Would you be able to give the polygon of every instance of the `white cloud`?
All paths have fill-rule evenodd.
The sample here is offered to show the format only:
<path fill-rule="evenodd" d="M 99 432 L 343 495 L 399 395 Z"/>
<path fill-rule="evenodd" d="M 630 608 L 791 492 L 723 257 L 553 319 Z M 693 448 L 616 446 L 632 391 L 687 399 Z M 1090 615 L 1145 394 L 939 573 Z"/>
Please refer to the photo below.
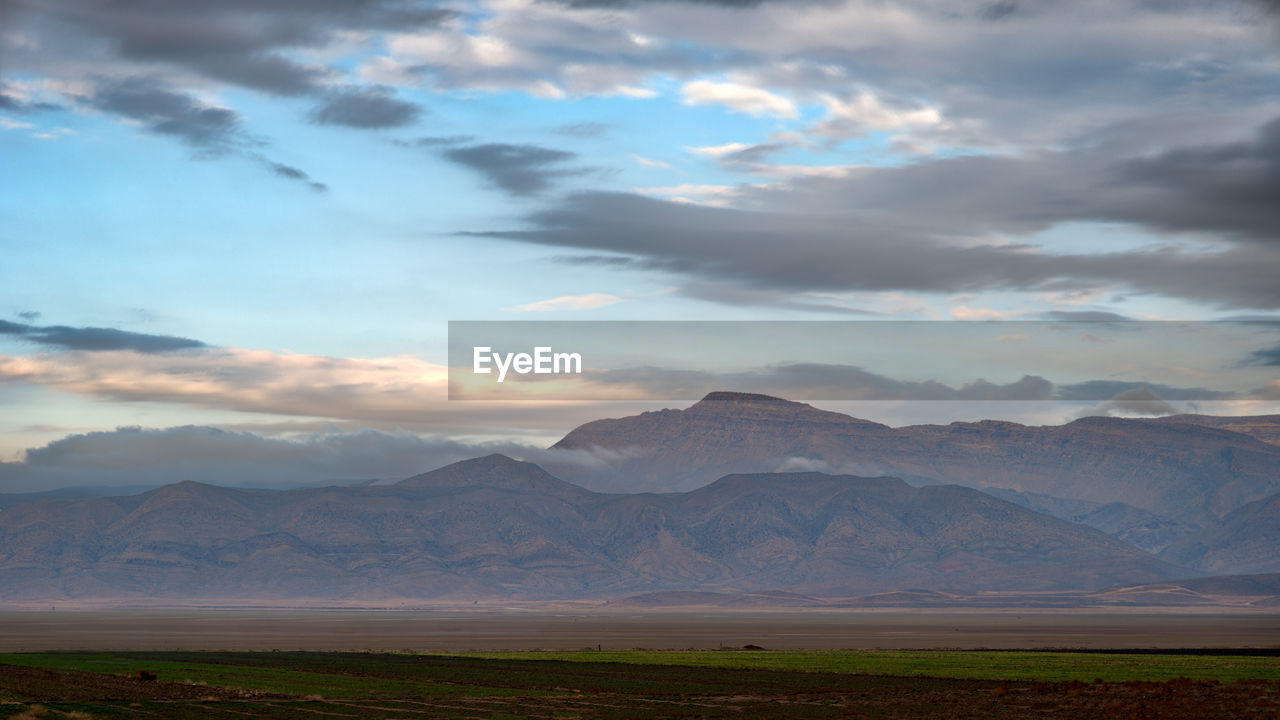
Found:
<path fill-rule="evenodd" d="M 692 154 L 718 158 L 748 149 L 754 147 L 753 145 L 739 142 L 731 142 L 722 145 L 714 146 L 707 146 L 685 147 L 686 151 Z"/>
<path fill-rule="evenodd" d="M 973 308 L 962 305 L 950 309 L 951 316 L 957 320 L 1010 320 L 1025 316 L 1027 311 L 1017 310 L 999 310 L 987 308 Z"/>
<path fill-rule="evenodd" d="M 624 299 L 614 295 L 605 293 L 588 293 L 590 294 L 563 296 L 503 309 L 510 312 L 549 312 L 565 310 L 575 310 L 594 309 L 624 302 Z"/>
<path fill-rule="evenodd" d="M 893 131 L 908 127 L 941 127 L 944 122 L 941 112 L 936 107 L 922 106 L 911 108 L 895 108 L 885 103 L 873 93 L 867 90 L 863 90 L 845 99 L 824 92 L 819 98 L 827 111 L 826 116 L 812 128 L 813 132 L 831 137 L 841 138 L 856 136 L 872 131 Z"/>
<path fill-rule="evenodd" d="M 765 115 L 782 118 L 798 118 L 798 111 L 794 103 L 786 98 L 758 87 L 736 82 L 715 82 L 704 80 L 697 80 L 686 83 L 681 89 L 684 105 L 722 105 L 738 112 L 755 116 Z"/>
<path fill-rule="evenodd" d="M 649 158 L 636 154 L 632 154 L 631 156 L 634 161 L 645 167 L 664 169 L 669 169 L 672 167 L 669 163 Z"/>
<path fill-rule="evenodd" d="M 825 166 L 791 165 L 754 164 L 749 167 L 753 174 L 769 177 L 782 178 L 814 177 L 831 178 L 843 178 L 864 167 L 857 165 L 833 165 Z"/>
<path fill-rule="evenodd" d="M 32 137 L 44 140 L 55 140 L 70 135 L 74 135 L 77 133 L 71 129 L 59 127 L 49 131 L 32 133 Z"/>
<path fill-rule="evenodd" d="M 0 128 L 7 130 L 13 130 L 30 129 L 35 127 L 33 124 L 25 122 L 17 121 L 1 116 L 0 117 Z"/>
<path fill-rule="evenodd" d="M 687 183 L 673 186 L 633 188 L 633 191 L 642 194 L 663 197 L 671 201 L 721 207 L 729 206 L 732 199 L 739 194 L 741 190 L 740 186 L 720 185 L 704 185 Z"/>

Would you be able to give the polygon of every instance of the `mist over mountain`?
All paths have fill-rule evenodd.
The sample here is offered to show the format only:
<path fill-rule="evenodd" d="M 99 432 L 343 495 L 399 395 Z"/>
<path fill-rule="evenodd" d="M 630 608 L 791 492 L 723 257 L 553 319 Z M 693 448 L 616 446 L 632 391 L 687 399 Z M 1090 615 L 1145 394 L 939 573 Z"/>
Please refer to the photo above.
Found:
<path fill-rule="evenodd" d="M 1001 488 L 1103 505 L 1121 503 L 1186 526 L 1209 524 L 1243 504 L 1280 491 L 1280 448 L 1245 434 L 1195 423 L 1092 417 L 1059 426 L 1035 427 L 993 420 L 895 428 L 763 395 L 715 392 L 686 410 L 665 410 L 583 424 L 552 447 L 594 452 L 611 460 L 612 473 L 584 466 L 555 468 L 566 479 L 600 491 L 686 491 L 733 472 L 767 472 L 803 469 L 868 476 L 896 476 L 914 484 L 951 483 L 978 488 Z"/>
<path fill-rule="evenodd" d="M 748 592 L 782 588 L 824 594 L 852 594 L 919 586 L 960 590 L 1102 588 L 1121 582 L 1150 582 L 1189 574 L 1096 530 L 1040 514 L 970 489 L 954 486 L 913 487 L 900 480 L 805 473 L 729 476 L 685 494 L 598 494 L 562 481 L 533 465 L 496 455 L 455 464 L 390 486 L 344 487 L 282 491 L 230 489 L 186 482 L 134 496 L 25 504 L 0 514 L 0 599 L 11 601 L 88 598 L 443 598 L 460 599 L 504 597 L 554 599 L 612 596 L 635 592 L 685 589 Z"/>

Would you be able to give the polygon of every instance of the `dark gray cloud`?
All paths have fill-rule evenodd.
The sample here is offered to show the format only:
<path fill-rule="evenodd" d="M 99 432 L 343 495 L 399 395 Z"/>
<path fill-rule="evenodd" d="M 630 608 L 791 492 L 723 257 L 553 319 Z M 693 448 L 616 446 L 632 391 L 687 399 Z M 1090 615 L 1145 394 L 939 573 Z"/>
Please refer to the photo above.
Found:
<path fill-rule="evenodd" d="M 986 20 L 999 21 L 1010 17 L 1016 13 L 1019 8 L 1018 3 L 1011 0 L 996 0 L 998 1 L 988 3 L 979 10 L 979 16 Z"/>
<path fill-rule="evenodd" d="M 109 81 L 97 87 L 87 102 L 94 107 L 142 123 L 149 131 L 174 137 L 204 153 L 225 154 L 252 144 L 244 130 L 241 116 L 234 110 L 206 105 L 190 94 L 170 89 L 154 78 L 134 77 L 116 81 Z"/>
<path fill-rule="evenodd" d="M 288 179 L 295 180 L 305 183 L 313 190 L 317 192 L 327 192 L 330 188 L 324 183 L 313 180 L 307 173 L 297 168 L 280 163 L 263 159 L 267 164 L 275 175 Z"/>
<path fill-rule="evenodd" d="M 1195 387 L 1189 388 L 1181 388 L 1155 383 L 1095 380 L 1082 383 L 1059 386 L 1056 397 L 1068 401 L 1139 400 L 1150 401 L 1154 400 L 1167 401 L 1200 401 L 1229 400 L 1237 397 L 1236 393 Z"/>
<path fill-rule="evenodd" d="M 548 189 L 560 178 L 588 173 L 591 169 L 566 167 L 564 164 L 577 158 L 576 153 L 533 145 L 519 145 L 500 143 L 481 144 L 447 149 L 442 154 L 446 159 L 480 173 L 498 188 L 516 196 L 529 196 L 538 194 Z"/>
<path fill-rule="evenodd" d="M 474 136 L 464 135 L 455 135 L 451 136 L 429 136 L 408 140 L 397 139 L 392 142 L 401 147 L 431 149 L 456 146 L 468 143 L 475 140 Z"/>
<path fill-rule="evenodd" d="M 379 87 L 353 87 L 330 92 L 322 104 L 313 109 L 310 115 L 311 120 L 316 123 L 366 129 L 375 129 L 406 126 L 415 122 L 422 113 L 422 108 L 416 104 L 398 99 L 388 89 Z"/>
<path fill-rule="evenodd" d="M 314 180 L 302 170 L 270 159 L 256 149 L 267 143 L 246 133 L 241 115 L 232 109 L 207 105 L 192 95 L 169 88 L 154 77 L 131 77 L 120 80 L 105 81 L 96 87 L 93 95 L 83 100 L 90 106 L 141 123 L 147 131 L 175 138 L 192 148 L 198 158 L 238 155 L 258 161 L 278 177 L 300 182 L 317 191 L 328 190 L 325 184 Z"/>
<path fill-rule="evenodd" d="M 105 42 L 111 53 L 125 60 L 170 66 L 262 92 L 281 95 L 301 95 L 322 91 L 322 81 L 334 73 L 329 67 L 304 64 L 288 56 L 295 49 L 323 47 L 344 31 L 408 31 L 431 26 L 455 15 L 452 11 L 436 7 L 434 3 L 415 3 L 398 0 L 371 0 L 364 2 L 287 0 L 263 4 L 241 0 L 214 3 L 180 0 L 165 3 L 158 0 L 91 0 L 73 3 L 43 3 L 23 5 L 24 14 L 33 14 L 37 24 L 46 22 L 70 32 L 63 38 L 69 54 L 75 52 L 74 44 Z"/>
<path fill-rule="evenodd" d="M 242 116 L 232 109 L 209 106 L 177 88 L 200 84 L 192 75 L 272 95 L 318 97 L 322 101 L 311 116 L 316 122 L 362 128 L 402 126 L 416 119 L 421 109 L 377 87 L 332 89 L 329 83 L 342 72 L 330 66 L 298 60 L 298 49 L 320 49 L 350 33 L 413 30 L 429 27 L 456 15 L 432 2 L 315 0 L 285 0 L 271 3 L 135 0 L 89 0 L 85 2 L 15 3 L 14 22 L 41 39 L 39 46 L 23 56 L 37 68 L 52 64 L 56 71 L 70 64 L 98 68 L 103 77 L 89 79 L 97 85 L 86 100 L 92 106 L 142 123 L 149 131 L 172 136 L 196 149 L 201 157 L 241 154 L 258 157 L 246 149 L 266 144 L 248 133 Z M 318 191 L 326 187 L 295 168 L 268 159 L 262 163 L 277 176 L 297 180 Z M 15 99 L 0 93 L 0 103 L 13 106 Z M 139 65 L 146 67 L 146 78 L 126 76 L 138 73 Z"/>
<path fill-rule="evenodd" d="M 1280 367 L 1280 344 L 1275 347 L 1256 351 L 1251 354 L 1247 364 Z"/>
<path fill-rule="evenodd" d="M 37 326 L 0 320 L 0 335 L 14 336 L 38 344 L 70 350 L 92 351 L 129 350 L 150 354 L 209 347 L 204 343 L 193 339 L 172 336 L 137 333 L 111 328 L 55 326 Z"/>
<path fill-rule="evenodd" d="M 1273 244 L 1280 240 L 1280 213 L 1275 210 L 1280 194 L 1280 117 L 1266 124 L 1250 140 L 1173 149 L 1156 155 L 1121 162 L 1112 169 L 1111 181 L 1125 189 L 1115 207 L 1110 209 L 1116 218 L 1174 231 L 1197 230 L 1229 233 Z"/>
<path fill-rule="evenodd" d="M 713 208 L 661 201 L 625 193 L 580 193 L 529 217 L 530 229 L 483 233 L 517 241 L 634 257 L 635 267 L 677 273 L 753 288 L 794 291 L 882 291 L 963 292 L 989 290 L 1060 291 L 1115 287 L 1237 308 L 1280 309 L 1280 215 L 1272 207 L 1280 192 L 1280 152 L 1275 151 L 1280 122 L 1264 126 L 1251 140 L 1171 150 L 1139 159 L 1118 159 L 1080 149 L 1026 156 L 973 156 L 926 160 L 904 167 L 864 169 L 840 178 L 809 178 L 774 187 L 741 189 L 742 209 Z M 1102 253 L 1048 253 L 1006 241 L 1069 222 L 1127 222 L 1156 233 L 1209 233 L 1222 242 L 1210 251 L 1182 252 L 1168 247 Z M 1230 201 L 1195 178 L 1199 172 L 1232 189 Z"/>

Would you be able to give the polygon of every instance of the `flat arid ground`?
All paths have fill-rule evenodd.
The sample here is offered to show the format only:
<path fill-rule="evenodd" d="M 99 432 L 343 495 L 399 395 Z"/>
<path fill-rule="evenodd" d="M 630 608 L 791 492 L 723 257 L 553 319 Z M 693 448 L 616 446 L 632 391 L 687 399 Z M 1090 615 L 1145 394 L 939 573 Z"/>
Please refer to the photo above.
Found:
<path fill-rule="evenodd" d="M 955 718 L 1275 718 L 1280 711 L 1280 662 L 1275 657 L 1240 655 L 1113 655 L 1090 653 L 948 652 L 859 651 L 855 652 L 717 650 L 671 655 L 639 651 L 568 657 L 527 652 L 513 657 L 353 653 L 203 653 L 183 652 L 0 654 L 0 718 L 346 718 Z M 920 676 L 934 666 L 944 677 Z"/>
<path fill-rule="evenodd" d="M 318 650 L 430 651 L 576 649 L 713 649 L 753 644 L 772 649 L 828 649 L 1049 648 L 1076 649 L 1141 648 L 1280 647 L 1280 615 L 1257 613 L 1217 614 L 1112 614 L 843 612 L 839 613 L 755 612 L 574 613 L 497 612 L 142 610 L 138 611 L 0 612 L 0 653 L 79 650 Z"/>

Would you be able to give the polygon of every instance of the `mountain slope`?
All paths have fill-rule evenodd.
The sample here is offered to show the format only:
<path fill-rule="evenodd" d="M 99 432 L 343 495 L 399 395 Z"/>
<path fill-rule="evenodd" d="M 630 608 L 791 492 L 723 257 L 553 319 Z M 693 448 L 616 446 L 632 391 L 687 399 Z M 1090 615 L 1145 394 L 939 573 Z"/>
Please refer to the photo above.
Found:
<path fill-rule="evenodd" d="M 1225 417 L 1190 414 L 1182 414 L 1153 419 L 1151 422 L 1199 425 L 1232 431 L 1251 436 L 1263 442 L 1274 445 L 1280 445 L 1280 415 L 1250 416 L 1229 416 Z"/>
<path fill-rule="evenodd" d="M 1264 499 L 1247 504 L 1229 514 L 1220 521 L 1174 544 L 1161 553 L 1161 558 L 1217 574 L 1247 574 L 1280 572 L 1280 497 L 1280 493 Z"/>
<path fill-rule="evenodd" d="M 1024 493 L 1003 488 L 982 488 L 983 492 L 1032 510 L 1066 520 L 1087 525 L 1134 545 L 1145 551 L 1155 553 L 1198 530 L 1197 525 L 1174 521 L 1124 503 L 1115 502 L 1106 504 L 1060 498 L 1034 493 Z"/>
<path fill-rule="evenodd" d="M 491 455 L 451 466 L 389 486 L 337 487 L 284 491 L 236 490 L 186 482 L 131 497 L 33 503 L 0 512 L 0 600 L 47 600 L 86 597 L 387 599 L 392 598 L 575 598 L 663 590 L 755 591 L 779 589 L 845 594 L 921 586 L 967 590 L 1081 588 L 1159 581 L 1186 574 L 1098 531 L 1052 518 L 956 485 L 915 488 L 897 479 L 830 476 L 816 473 L 729 476 L 691 493 L 605 496 L 562 482 L 535 465 Z"/>

